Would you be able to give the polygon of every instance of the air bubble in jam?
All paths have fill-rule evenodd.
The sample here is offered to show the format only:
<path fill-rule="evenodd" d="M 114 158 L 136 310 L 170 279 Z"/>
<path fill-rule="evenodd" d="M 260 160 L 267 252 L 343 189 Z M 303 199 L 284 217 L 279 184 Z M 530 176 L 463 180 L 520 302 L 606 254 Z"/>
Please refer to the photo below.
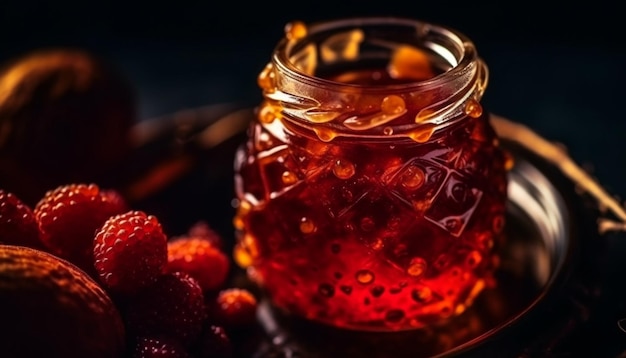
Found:
<path fill-rule="evenodd" d="M 466 265 L 471 268 L 474 268 L 480 264 L 482 260 L 482 256 L 480 252 L 476 250 L 472 250 L 468 255 L 466 259 Z"/>
<path fill-rule="evenodd" d="M 310 219 L 303 216 L 300 220 L 300 226 L 299 224 L 300 231 L 304 234 L 308 234 L 312 233 L 316 230 L 316 226 L 314 222 Z"/>
<path fill-rule="evenodd" d="M 337 159 L 334 163 L 332 170 L 336 177 L 342 179 L 348 179 L 352 177 L 355 173 L 355 167 L 353 163 L 347 160 L 343 159 Z"/>
<path fill-rule="evenodd" d="M 505 221 L 504 215 L 500 214 L 494 217 L 492 225 L 493 229 L 493 232 L 497 234 L 501 233 L 504 229 Z"/>
<path fill-rule="evenodd" d="M 423 275 L 426 270 L 427 266 L 426 262 L 423 258 L 419 257 L 414 257 L 410 262 L 408 267 L 407 272 L 410 276 L 417 277 Z"/>
<path fill-rule="evenodd" d="M 408 255 L 408 247 L 406 244 L 403 243 L 397 244 L 393 250 L 393 255 L 396 257 L 400 258 L 404 257 Z"/>
<path fill-rule="evenodd" d="M 400 181 L 402 186 L 410 190 L 418 189 L 425 181 L 425 175 L 423 171 L 419 167 L 415 166 L 409 166 L 402 174 Z"/>
<path fill-rule="evenodd" d="M 298 180 L 297 175 L 290 171 L 284 171 L 281 177 L 283 183 L 288 186 L 291 185 L 295 184 Z"/>
<path fill-rule="evenodd" d="M 362 284 L 369 284 L 373 282 L 375 277 L 373 273 L 371 271 L 363 269 L 364 270 L 360 270 L 356 273 L 355 277 L 357 281 L 358 282 Z"/>
<path fill-rule="evenodd" d="M 375 223 L 371 217 L 368 216 L 361 218 L 359 226 L 360 228 L 363 232 L 367 232 L 372 231 L 375 227 Z"/>

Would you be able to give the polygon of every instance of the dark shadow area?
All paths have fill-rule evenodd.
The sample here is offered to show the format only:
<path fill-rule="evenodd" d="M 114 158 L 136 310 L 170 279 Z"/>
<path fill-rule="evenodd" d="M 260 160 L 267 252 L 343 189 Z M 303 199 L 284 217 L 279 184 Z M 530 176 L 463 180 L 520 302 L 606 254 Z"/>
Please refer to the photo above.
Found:
<path fill-rule="evenodd" d="M 626 166 L 620 165 L 626 153 L 620 146 L 626 132 L 626 122 L 622 117 L 621 100 L 626 73 L 623 64 L 626 56 L 617 3 L 604 0 L 578 4 L 573 2 L 519 1 L 498 4 L 485 1 L 465 1 L 390 3 L 367 1 L 256 2 L 228 1 L 129 2 L 29 1 L 8 0 L 0 2 L 0 62 L 38 48 L 64 46 L 84 48 L 111 60 L 123 70 L 137 87 L 140 103 L 141 119 L 167 114 L 180 109 L 215 103 L 238 101 L 255 103 L 261 98 L 255 78 L 267 61 L 287 22 L 298 19 L 308 23 L 348 16 L 397 16 L 418 18 L 458 29 L 473 39 L 492 72 L 483 104 L 491 111 L 527 124 L 548 138 L 561 142 L 568 147 L 573 157 L 590 169 L 607 187 L 618 194 L 626 195 Z"/>

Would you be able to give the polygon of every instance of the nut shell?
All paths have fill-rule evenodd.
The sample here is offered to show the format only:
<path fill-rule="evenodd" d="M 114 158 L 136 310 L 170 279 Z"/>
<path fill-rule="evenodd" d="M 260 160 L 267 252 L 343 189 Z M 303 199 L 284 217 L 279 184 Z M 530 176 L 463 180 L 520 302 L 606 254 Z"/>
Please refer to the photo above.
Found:
<path fill-rule="evenodd" d="M 136 106 L 134 89 L 120 71 L 106 61 L 84 50 L 57 48 L 33 52 L 16 59 L 0 70 L 0 186 L 15 193 L 31 205 L 50 189 L 68 182 L 97 182 L 112 188 L 119 173 L 116 169 L 127 156 L 130 150 L 129 132 L 136 119 Z"/>
<path fill-rule="evenodd" d="M 0 326 L 0 347 L 2 347 L 2 356 L 11 357 L 77 357 L 110 358 L 123 356 L 125 341 L 125 332 L 121 317 L 113 302 L 104 290 L 85 273 L 72 264 L 45 252 L 20 246 L 0 245 Z"/>

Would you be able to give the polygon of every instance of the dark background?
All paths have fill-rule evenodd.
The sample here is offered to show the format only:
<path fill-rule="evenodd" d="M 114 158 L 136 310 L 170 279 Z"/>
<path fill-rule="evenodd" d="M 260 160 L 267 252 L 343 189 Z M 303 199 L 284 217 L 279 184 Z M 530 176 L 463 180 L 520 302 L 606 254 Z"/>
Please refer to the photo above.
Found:
<path fill-rule="evenodd" d="M 256 75 L 265 64 L 286 23 L 296 19 L 310 22 L 348 16 L 375 15 L 413 17 L 457 28 L 473 39 L 490 68 L 491 80 L 483 102 L 491 111 L 527 124 L 549 139 L 563 143 L 577 161 L 589 168 L 609 190 L 618 195 L 626 193 L 626 151 L 623 146 L 626 138 L 626 123 L 622 111 L 626 79 L 626 47 L 617 2 L 600 0 L 577 3 L 569 1 L 509 1 L 497 3 L 489 1 L 332 1 L 328 0 L 280 2 L 274 1 L 202 1 L 138 2 L 58 1 L 44 2 L 5 0 L 0 2 L 0 62 L 41 47 L 70 46 L 88 49 L 116 63 L 135 84 L 139 97 L 141 119 L 167 114 L 180 109 L 214 103 L 238 101 L 255 104 L 260 97 L 256 84 Z"/>

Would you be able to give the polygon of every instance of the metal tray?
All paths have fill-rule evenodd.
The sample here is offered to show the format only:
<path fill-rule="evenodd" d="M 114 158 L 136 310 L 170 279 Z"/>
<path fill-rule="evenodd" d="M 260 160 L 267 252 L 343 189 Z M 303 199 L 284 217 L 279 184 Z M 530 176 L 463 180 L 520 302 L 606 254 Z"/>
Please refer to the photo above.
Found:
<path fill-rule="evenodd" d="M 626 215 L 615 200 L 573 163 L 562 150 L 519 124 L 494 115 L 492 119 L 504 146 L 514 156 L 515 164 L 509 175 L 509 193 L 506 247 L 503 252 L 497 287 L 482 293 L 471 309 L 441 325 L 413 331 L 382 333 L 346 331 L 299 320 L 282 314 L 260 296 L 259 325 L 232 335 L 238 357 L 432 357 L 455 356 L 479 357 L 492 356 L 610 356 L 600 352 L 619 351 L 613 343 L 619 339 L 619 329 L 603 335 L 600 346 L 584 344 L 596 330 L 598 317 L 606 317 L 606 309 L 603 305 L 603 288 L 609 232 L 620 231 Z M 135 129 L 137 150 L 130 162 L 143 164 L 129 171 L 131 184 L 126 189 L 134 207 L 147 210 L 159 216 L 169 234 L 181 233 L 197 221 L 208 222 L 227 239 L 226 250 L 231 249 L 234 242 L 231 220 L 234 214 L 230 201 L 233 197 L 232 181 L 234 152 L 245 138 L 245 130 L 254 112 L 238 104 L 225 104 L 181 112 L 174 115 L 141 123 Z M 240 270 L 234 270 L 232 285 L 255 289 Z"/>

